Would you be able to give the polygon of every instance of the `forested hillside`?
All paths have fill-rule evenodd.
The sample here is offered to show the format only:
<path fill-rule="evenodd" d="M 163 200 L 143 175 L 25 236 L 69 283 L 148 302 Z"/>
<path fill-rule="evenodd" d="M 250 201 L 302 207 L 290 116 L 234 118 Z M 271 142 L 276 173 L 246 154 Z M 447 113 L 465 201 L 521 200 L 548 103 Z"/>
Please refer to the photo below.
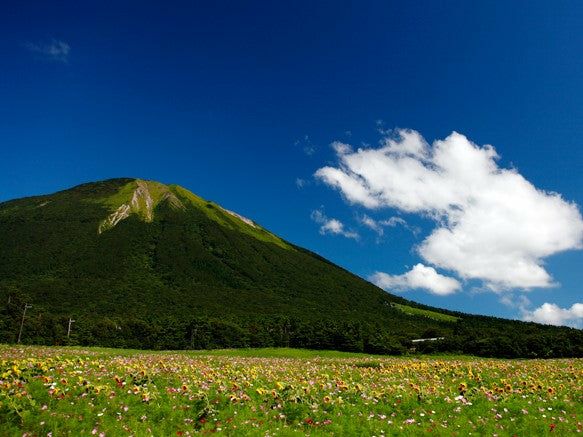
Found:
<path fill-rule="evenodd" d="M 51 195 L 12 200 L 0 204 L 0 342 L 15 342 L 22 324 L 22 342 L 45 344 L 75 344 L 164 349 L 264 346 L 284 346 L 400 354 L 413 348 L 412 338 L 445 337 L 440 341 L 415 343 L 415 351 L 450 351 L 492 356 L 583 356 L 583 331 L 450 312 L 418 305 L 384 291 L 307 250 L 285 241 L 248 219 L 205 200 L 181 187 L 134 179 L 116 179 L 83 185 Z M 32 305 L 22 323 L 24 304 Z M 69 319 L 73 319 L 71 333 L 67 338 Z M 434 317 L 431 311 L 451 317 Z"/>

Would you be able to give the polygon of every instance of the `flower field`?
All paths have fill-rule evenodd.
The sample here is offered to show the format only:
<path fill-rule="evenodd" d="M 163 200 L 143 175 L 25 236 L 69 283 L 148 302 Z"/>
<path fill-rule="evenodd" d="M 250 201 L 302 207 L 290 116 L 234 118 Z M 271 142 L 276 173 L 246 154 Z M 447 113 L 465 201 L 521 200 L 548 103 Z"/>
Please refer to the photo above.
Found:
<path fill-rule="evenodd" d="M 583 432 L 583 359 L 544 360 L 497 360 L 466 358 L 420 357 L 390 358 L 312 353 L 302 357 L 254 356 L 235 353 L 211 354 L 151 352 L 72 348 L 0 346 L 0 435 L 5 436 L 126 436 L 187 436 L 195 434 L 222 433 L 229 435 L 378 435 L 516 435 L 520 436 L 567 435 Z"/>

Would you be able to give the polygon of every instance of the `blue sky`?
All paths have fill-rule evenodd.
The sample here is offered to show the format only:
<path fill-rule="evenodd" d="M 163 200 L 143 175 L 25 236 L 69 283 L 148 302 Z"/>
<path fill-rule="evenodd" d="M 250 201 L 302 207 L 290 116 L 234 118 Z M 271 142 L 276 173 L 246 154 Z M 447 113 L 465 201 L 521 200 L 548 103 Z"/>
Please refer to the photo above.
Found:
<path fill-rule="evenodd" d="M 533 235 L 534 241 L 547 230 L 563 238 L 562 245 L 552 240 L 533 254 L 526 236 L 511 248 L 553 278 L 530 288 L 515 277 L 502 286 L 478 266 L 474 270 L 419 252 L 423 242 L 442 225 L 449 229 L 456 226 L 449 211 L 445 216 L 431 205 L 410 212 L 396 206 L 393 197 L 374 209 L 349 199 L 345 189 L 313 174 L 325 167 L 353 171 L 341 162 L 346 153 L 356 156 L 358 148 L 373 151 L 401 141 L 398 129 L 414 129 L 429 143 L 427 153 L 434 154 L 433 141 L 445 139 L 454 131 L 464 134 L 481 154 L 490 143 L 499 155 L 495 171 L 512 169 L 530 183 L 532 196 L 548 201 L 551 212 L 556 212 L 547 191 L 561 193 L 564 204 L 583 205 L 583 32 L 583 3 L 575 1 L 547 2 L 297 2 L 289 3 L 174 2 L 171 7 L 158 2 L 116 2 L 115 7 L 99 2 L 19 2 L 3 5 L 0 23 L 0 200 L 56 191 L 87 181 L 127 175 L 179 184 L 253 219 L 284 238 L 315 251 L 365 278 L 381 271 L 404 296 L 428 304 L 469 312 L 581 325 L 577 304 L 582 302 L 583 255 L 576 216 L 570 231 L 550 226 Z M 452 278 L 460 284 L 452 293 L 439 295 L 425 288 L 406 290 L 416 284 L 406 274 L 420 264 L 416 272 Z M 377 223 L 397 217 L 407 223 L 384 224 L 382 235 L 362 223 L 365 215 Z M 351 146 L 353 151 L 338 155 L 331 145 L 335 140 Z M 494 207 L 510 230 L 524 228 Z M 489 233 L 488 247 L 507 247 Z M 474 194 L 467 194 L 460 209 L 472 204 Z M 528 226 L 531 214 L 522 209 L 521 216 Z M 483 255 L 476 247 L 469 258 Z M 443 186 L 455 186 L 455 177 Z"/>

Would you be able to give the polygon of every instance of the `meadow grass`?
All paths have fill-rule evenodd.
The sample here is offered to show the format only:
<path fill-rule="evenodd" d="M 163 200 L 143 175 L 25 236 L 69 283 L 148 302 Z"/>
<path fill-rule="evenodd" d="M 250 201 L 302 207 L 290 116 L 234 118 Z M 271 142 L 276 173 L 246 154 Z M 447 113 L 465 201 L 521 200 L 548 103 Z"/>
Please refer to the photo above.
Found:
<path fill-rule="evenodd" d="M 456 322 L 459 318 L 454 316 L 433 311 L 419 308 L 412 307 L 407 305 L 393 303 L 392 306 L 398 309 L 404 313 L 410 315 L 417 316 L 421 316 L 440 321 L 451 322 Z"/>
<path fill-rule="evenodd" d="M 496 360 L 471 357 L 388 357 L 330 351 L 313 351 L 276 348 L 204 351 L 158 352 L 96 348 L 13 346 L 0 345 L 0 436 L 51 436 L 183 435 L 216 432 L 229 435 L 416 435 L 428 433 L 435 435 L 512 435 L 527 436 L 576 434 L 583 430 L 583 359 L 536 360 Z"/>
<path fill-rule="evenodd" d="M 370 354 L 347 352 L 324 350 L 315 350 L 288 348 L 244 348 L 242 349 L 226 349 L 199 351 L 189 351 L 188 354 L 202 356 L 221 356 L 244 357 L 269 358 L 315 358 L 319 357 L 324 358 L 348 358 L 371 357 Z"/>

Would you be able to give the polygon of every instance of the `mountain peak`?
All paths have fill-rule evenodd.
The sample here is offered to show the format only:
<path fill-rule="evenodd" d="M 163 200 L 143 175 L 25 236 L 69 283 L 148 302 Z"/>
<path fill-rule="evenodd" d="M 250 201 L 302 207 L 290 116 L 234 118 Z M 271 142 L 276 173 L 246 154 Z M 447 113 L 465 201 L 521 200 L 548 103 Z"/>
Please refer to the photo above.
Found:
<path fill-rule="evenodd" d="M 156 181 L 137 178 L 117 178 L 79 185 L 71 190 L 81 194 L 88 193 L 106 208 L 106 212 L 96 225 L 97 233 L 102 234 L 112 229 L 131 216 L 135 216 L 144 222 L 151 223 L 156 219 L 157 208 L 163 204 L 176 211 L 186 211 L 194 208 L 210 219 L 223 227 L 250 235 L 257 239 L 275 244 L 286 249 L 293 248 L 288 243 L 260 226 L 254 221 L 240 214 L 213 202 L 204 199 L 185 188 L 174 184 L 164 184 Z"/>

